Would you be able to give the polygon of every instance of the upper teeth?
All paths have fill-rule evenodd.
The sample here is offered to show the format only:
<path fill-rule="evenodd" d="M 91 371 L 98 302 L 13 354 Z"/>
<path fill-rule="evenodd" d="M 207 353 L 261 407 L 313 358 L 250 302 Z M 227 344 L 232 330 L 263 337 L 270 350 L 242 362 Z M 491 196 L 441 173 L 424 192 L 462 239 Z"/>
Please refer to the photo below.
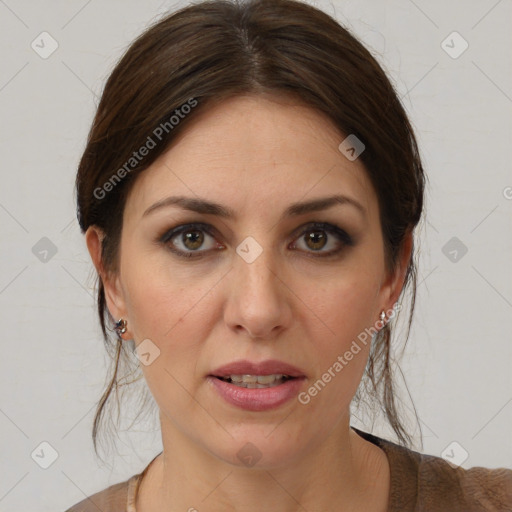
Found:
<path fill-rule="evenodd" d="M 229 378 L 232 382 L 239 383 L 251 383 L 268 384 L 288 376 L 281 374 L 272 374 L 270 375 L 231 375 L 224 377 L 225 379 Z"/>

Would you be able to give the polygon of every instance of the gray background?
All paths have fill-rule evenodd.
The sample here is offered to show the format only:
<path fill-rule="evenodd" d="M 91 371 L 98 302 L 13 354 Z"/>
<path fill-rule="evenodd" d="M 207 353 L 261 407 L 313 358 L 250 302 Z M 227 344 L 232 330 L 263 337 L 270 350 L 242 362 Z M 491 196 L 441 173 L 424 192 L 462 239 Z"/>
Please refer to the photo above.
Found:
<path fill-rule="evenodd" d="M 185 3 L 89 0 L 33 1 L 0 0 L 0 86 L 1 138 L 0 238 L 1 242 L 0 295 L 2 342 L 0 405 L 0 511 L 61 511 L 88 495 L 139 472 L 161 448 L 157 424 L 148 420 L 121 434 L 120 453 L 104 466 L 93 456 L 90 432 L 95 405 L 103 388 L 107 360 L 96 319 L 89 257 L 75 217 L 73 186 L 75 171 L 104 81 L 128 43 L 163 12 Z M 511 333 L 512 293 L 512 175 L 511 171 L 512 111 L 512 2 L 508 0 L 455 1 L 361 0 L 315 3 L 353 29 L 372 49 L 395 83 L 416 128 L 430 183 L 427 192 L 427 219 L 418 234 L 421 252 L 417 309 L 413 330 L 401 365 L 423 428 L 424 452 L 459 457 L 469 454 L 462 466 L 512 467 L 512 352 Z M 58 49 L 44 60 L 30 45 L 34 40 L 40 53 L 52 48 L 44 30 L 58 43 Z M 41 442 L 48 442 L 59 455 L 47 470 L 40 467 L 52 450 Z M 372 429 L 377 435 L 389 432 L 379 421 Z M 363 414 L 353 424 L 371 430 Z M 404 411 L 411 409 L 410 401 L 403 399 Z M 46 454 L 35 461 L 32 452 Z M 465 40 L 470 46 L 460 56 Z M 124 411 L 136 412 L 137 403 Z"/>

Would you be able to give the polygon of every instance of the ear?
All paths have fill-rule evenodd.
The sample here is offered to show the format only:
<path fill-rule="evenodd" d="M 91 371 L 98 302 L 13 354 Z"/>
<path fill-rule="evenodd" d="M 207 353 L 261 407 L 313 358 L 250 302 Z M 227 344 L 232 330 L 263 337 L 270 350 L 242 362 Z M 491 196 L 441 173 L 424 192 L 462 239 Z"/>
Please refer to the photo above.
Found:
<path fill-rule="evenodd" d="M 102 255 L 102 242 L 105 236 L 104 232 L 96 226 L 90 226 L 85 233 L 85 238 L 89 253 L 98 274 L 103 283 L 106 301 L 109 312 L 116 321 L 121 318 L 127 318 L 127 314 L 125 302 L 120 283 L 119 275 L 105 270 L 101 257 Z"/>
<path fill-rule="evenodd" d="M 404 238 L 401 250 L 398 256 L 395 267 L 392 271 L 388 272 L 385 282 L 384 281 L 381 287 L 382 301 L 382 309 L 387 312 L 391 310 L 401 294 L 404 284 L 408 268 L 412 254 L 413 244 L 413 238 L 412 231 L 408 231 Z"/>

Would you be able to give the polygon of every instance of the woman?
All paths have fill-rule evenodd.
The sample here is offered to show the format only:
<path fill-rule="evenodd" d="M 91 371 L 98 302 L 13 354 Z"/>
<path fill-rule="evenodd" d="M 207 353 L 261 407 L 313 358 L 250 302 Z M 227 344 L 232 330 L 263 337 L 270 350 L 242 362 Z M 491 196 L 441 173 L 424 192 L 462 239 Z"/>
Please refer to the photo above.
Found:
<path fill-rule="evenodd" d="M 407 287 L 412 286 L 414 307 L 414 229 L 422 216 L 424 175 L 413 132 L 398 98 L 381 68 L 359 42 L 333 19 L 311 6 L 290 0 L 257 0 L 240 4 L 218 1 L 200 3 L 171 15 L 155 24 L 134 42 L 108 79 L 77 174 L 78 219 L 99 278 L 98 307 L 107 347 L 115 330 L 115 373 L 99 404 L 94 427 L 94 441 L 109 396 L 117 386 L 117 367 L 132 346 L 149 389 L 159 408 L 163 449 L 142 472 L 75 505 L 69 511 L 257 511 L 413 511 L 512 510 L 512 470 L 462 469 L 439 458 L 414 452 L 397 411 L 390 365 L 391 324 Z M 400 445 L 350 427 L 350 406 L 365 375 L 365 385 L 381 403 Z"/>

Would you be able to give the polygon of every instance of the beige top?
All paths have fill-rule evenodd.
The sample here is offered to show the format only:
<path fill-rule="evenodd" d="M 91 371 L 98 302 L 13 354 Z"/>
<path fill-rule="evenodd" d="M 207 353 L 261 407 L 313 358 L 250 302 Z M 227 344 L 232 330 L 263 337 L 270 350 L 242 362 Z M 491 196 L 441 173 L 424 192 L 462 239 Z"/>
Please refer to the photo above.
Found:
<path fill-rule="evenodd" d="M 512 512 L 512 469 L 490 469 L 479 467 L 467 469 L 452 466 L 442 458 L 418 453 L 391 442 L 361 431 L 352 427 L 354 431 L 366 440 L 380 447 L 385 453 L 388 459 L 390 468 L 390 493 L 388 507 L 388 512 Z M 135 503 L 139 484 L 151 464 L 160 454 L 157 454 L 142 472 L 125 481 L 111 486 L 89 497 L 70 508 L 65 512 L 136 512 Z"/>

